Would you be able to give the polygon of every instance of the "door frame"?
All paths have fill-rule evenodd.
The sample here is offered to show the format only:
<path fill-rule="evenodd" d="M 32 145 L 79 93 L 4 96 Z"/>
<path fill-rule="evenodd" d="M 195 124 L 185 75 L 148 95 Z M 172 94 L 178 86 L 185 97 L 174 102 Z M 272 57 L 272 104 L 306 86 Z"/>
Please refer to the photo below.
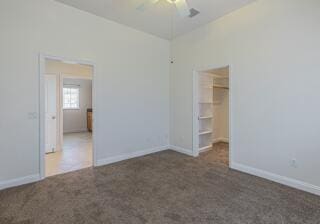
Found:
<path fill-rule="evenodd" d="M 197 157 L 199 154 L 199 120 L 198 121 L 199 113 L 199 84 L 198 86 L 199 80 L 199 76 L 201 72 L 205 72 L 205 71 L 218 69 L 228 67 L 229 71 L 229 126 L 229 166 L 231 169 L 233 162 L 234 149 L 233 140 L 233 86 L 233 75 L 231 65 L 229 65 L 215 66 L 217 65 L 203 68 L 194 69 L 193 72 L 193 117 L 192 115 L 193 123 L 193 148 L 192 150 L 193 156 Z"/>
<path fill-rule="evenodd" d="M 45 81 L 44 77 L 45 73 L 45 64 L 46 60 L 55 60 L 67 63 L 81 64 L 85 65 L 92 66 L 93 70 L 92 79 L 92 108 L 95 114 L 93 120 L 92 140 L 93 166 L 97 166 L 97 145 L 96 141 L 97 131 L 97 119 L 96 115 L 97 107 L 97 99 L 95 79 L 96 79 L 96 64 L 92 62 L 83 60 L 70 59 L 65 57 L 51 55 L 40 53 L 39 56 L 39 115 L 40 119 L 39 128 L 40 132 L 39 139 L 40 150 L 39 155 L 39 170 L 41 179 L 45 179 L 45 154 L 46 156 L 45 149 L 45 85 L 44 87 Z M 59 76 L 61 80 L 61 73 Z M 59 125 L 62 123 L 59 121 Z M 61 134 L 60 132 L 59 141 Z"/>

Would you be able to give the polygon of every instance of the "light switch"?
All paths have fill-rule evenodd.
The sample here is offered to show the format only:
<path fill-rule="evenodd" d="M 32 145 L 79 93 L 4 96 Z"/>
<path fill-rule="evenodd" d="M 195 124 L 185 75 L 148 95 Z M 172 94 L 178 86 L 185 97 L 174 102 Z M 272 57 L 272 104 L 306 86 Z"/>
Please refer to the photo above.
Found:
<path fill-rule="evenodd" d="M 29 112 L 28 114 L 28 118 L 29 120 L 33 120 L 38 118 L 37 112 Z"/>

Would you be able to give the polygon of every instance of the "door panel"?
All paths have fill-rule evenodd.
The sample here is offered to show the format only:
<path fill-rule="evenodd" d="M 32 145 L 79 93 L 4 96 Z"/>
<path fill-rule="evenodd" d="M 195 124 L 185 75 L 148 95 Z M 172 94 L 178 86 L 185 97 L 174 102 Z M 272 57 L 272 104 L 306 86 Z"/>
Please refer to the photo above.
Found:
<path fill-rule="evenodd" d="M 57 76 L 55 75 L 45 75 L 45 120 L 46 118 L 45 127 L 46 125 L 45 132 L 45 139 L 46 153 L 50 153 L 55 151 L 57 146 Z"/>

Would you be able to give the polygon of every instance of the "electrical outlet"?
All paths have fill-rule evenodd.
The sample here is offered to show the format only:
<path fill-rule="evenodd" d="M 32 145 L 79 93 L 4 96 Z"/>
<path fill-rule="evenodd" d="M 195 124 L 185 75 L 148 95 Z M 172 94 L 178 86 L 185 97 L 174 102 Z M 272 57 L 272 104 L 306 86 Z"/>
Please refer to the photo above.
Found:
<path fill-rule="evenodd" d="M 291 167 L 296 168 L 298 167 L 298 164 L 296 159 L 295 158 L 291 160 L 290 165 Z"/>

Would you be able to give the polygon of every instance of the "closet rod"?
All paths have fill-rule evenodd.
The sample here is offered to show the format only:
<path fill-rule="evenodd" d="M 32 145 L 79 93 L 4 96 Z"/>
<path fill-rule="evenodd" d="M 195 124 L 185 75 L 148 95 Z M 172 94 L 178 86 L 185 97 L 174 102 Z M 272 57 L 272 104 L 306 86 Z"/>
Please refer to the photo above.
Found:
<path fill-rule="evenodd" d="M 73 84 L 63 84 L 63 86 L 68 87 L 81 87 L 81 85 Z"/>

